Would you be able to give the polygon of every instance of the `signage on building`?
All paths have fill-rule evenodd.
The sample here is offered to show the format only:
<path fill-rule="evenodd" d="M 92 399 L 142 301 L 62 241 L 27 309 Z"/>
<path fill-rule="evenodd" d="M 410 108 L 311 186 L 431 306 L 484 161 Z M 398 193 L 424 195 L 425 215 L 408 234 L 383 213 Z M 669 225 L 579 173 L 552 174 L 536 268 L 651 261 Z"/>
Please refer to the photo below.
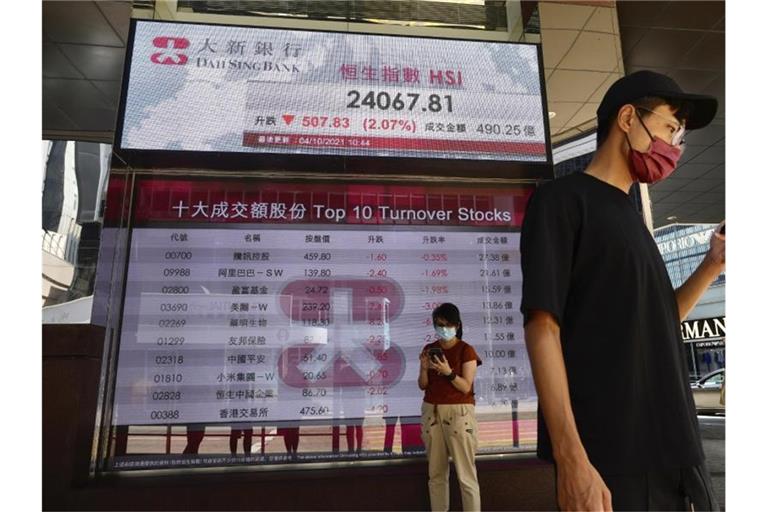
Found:
<path fill-rule="evenodd" d="M 711 236 L 714 230 L 714 226 L 713 228 L 702 231 L 678 238 L 659 242 L 657 244 L 659 251 L 662 256 L 682 250 L 695 247 L 699 247 L 703 245 L 709 246 Z"/>
<path fill-rule="evenodd" d="M 725 317 L 713 317 L 715 318 L 702 319 L 685 321 L 681 323 L 681 328 L 683 339 L 686 342 L 724 338 L 726 334 L 725 321 Z"/>
<path fill-rule="evenodd" d="M 545 114 L 538 46 L 531 44 L 489 42 L 164 22 L 141 20 L 135 22 L 120 139 L 121 149 L 208 152 L 291 154 L 485 160 L 546 163 L 547 159 Z"/>

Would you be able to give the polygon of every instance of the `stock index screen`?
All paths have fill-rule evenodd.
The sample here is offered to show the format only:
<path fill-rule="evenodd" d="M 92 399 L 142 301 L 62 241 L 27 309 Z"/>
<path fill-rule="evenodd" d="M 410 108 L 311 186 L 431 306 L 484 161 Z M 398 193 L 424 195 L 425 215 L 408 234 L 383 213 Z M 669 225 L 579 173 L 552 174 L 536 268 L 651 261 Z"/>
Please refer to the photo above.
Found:
<path fill-rule="evenodd" d="M 137 20 L 134 26 L 119 142 L 122 149 L 133 150 L 289 154 L 509 161 L 535 163 L 547 162 L 546 135 L 538 46 L 529 44 L 474 41 L 160 22 Z"/>
<path fill-rule="evenodd" d="M 519 229 L 531 187 L 487 188 L 353 184 L 266 183 L 244 180 L 190 180 L 139 178 L 136 187 L 119 355 L 113 423 L 117 425 L 206 424 L 313 422 L 419 415 L 423 392 L 418 389 L 419 354 L 425 344 L 435 340 L 430 311 L 442 302 L 454 302 L 462 312 L 465 340 L 474 346 L 483 361 L 474 383 L 479 416 L 509 409 L 510 400 L 536 399 L 524 345 L 520 300 Z"/>

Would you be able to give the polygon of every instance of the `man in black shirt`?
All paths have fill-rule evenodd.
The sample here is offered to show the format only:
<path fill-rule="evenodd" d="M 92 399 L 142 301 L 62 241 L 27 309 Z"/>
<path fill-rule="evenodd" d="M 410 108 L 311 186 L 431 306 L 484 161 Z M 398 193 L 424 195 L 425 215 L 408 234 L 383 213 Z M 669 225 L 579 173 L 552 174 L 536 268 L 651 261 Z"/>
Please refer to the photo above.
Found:
<path fill-rule="evenodd" d="M 712 121 L 718 106 L 715 98 L 684 93 L 671 78 L 645 70 L 624 77 L 611 86 L 598 109 L 598 149 L 584 173 L 577 173 L 541 186 L 532 196 L 524 219 L 520 245 L 523 276 L 522 311 L 524 315 L 526 341 L 539 399 L 539 456 L 556 464 L 558 504 L 564 510 L 714 510 L 718 508 L 706 469 L 688 375 L 680 325 L 715 278 L 725 270 L 725 234 L 714 234 L 704 261 L 680 289 L 674 290 L 654 239 L 627 195 L 633 182 L 653 183 L 671 174 L 682 151 L 684 130 L 700 128 Z"/>

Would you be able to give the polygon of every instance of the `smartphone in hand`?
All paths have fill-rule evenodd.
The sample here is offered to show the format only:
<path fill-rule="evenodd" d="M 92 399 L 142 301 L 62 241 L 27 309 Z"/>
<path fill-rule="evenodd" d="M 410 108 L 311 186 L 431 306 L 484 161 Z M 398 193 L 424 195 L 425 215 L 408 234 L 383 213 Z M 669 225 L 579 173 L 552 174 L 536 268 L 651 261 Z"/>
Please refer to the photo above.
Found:
<path fill-rule="evenodd" d="M 436 358 L 441 360 L 444 359 L 444 354 L 441 348 L 437 347 L 433 347 L 428 350 L 428 356 L 433 360 Z"/>

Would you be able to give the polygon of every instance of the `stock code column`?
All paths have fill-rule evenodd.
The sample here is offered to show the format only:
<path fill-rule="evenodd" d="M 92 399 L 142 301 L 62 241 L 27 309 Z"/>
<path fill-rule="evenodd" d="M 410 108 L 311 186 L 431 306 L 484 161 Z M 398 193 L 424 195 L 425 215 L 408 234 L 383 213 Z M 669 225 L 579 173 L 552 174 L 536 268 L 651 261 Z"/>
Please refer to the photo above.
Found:
<path fill-rule="evenodd" d="M 180 229 L 134 229 L 132 238 L 119 359 L 116 402 L 116 424 L 210 422 L 228 419 L 269 418 L 277 393 L 276 365 L 273 293 L 282 272 L 279 265 L 271 266 L 273 255 L 262 243 L 260 231 L 233 229 Z"/>

